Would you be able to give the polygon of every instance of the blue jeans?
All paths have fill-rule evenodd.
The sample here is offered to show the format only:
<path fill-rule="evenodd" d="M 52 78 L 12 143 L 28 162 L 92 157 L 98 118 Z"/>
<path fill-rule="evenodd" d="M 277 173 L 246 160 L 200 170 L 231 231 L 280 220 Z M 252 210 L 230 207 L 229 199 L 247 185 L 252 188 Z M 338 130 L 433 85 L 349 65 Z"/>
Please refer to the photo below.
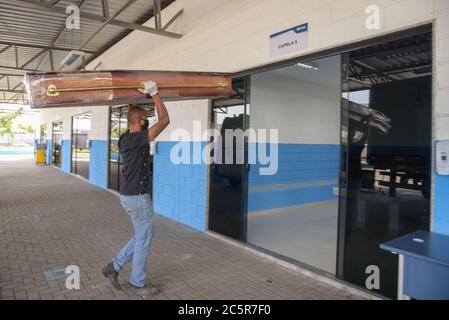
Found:
<path fill-rule="evenodd" d="M 149 258 L 151 244 L 154 233 L 153 230 L 153 218 L 152 203 L 150 195 L 131 196 L 120 196 L 120 201 L 127 214 L 130 216 L 134 229 L 134 236 L 117 255 L 113 261 L 113 265 L 116 271 L 120 272 L 126 264 L 132 260 L 131 284 L 138 287 L 143 287 L 145 284 L 148 256 Z"/>

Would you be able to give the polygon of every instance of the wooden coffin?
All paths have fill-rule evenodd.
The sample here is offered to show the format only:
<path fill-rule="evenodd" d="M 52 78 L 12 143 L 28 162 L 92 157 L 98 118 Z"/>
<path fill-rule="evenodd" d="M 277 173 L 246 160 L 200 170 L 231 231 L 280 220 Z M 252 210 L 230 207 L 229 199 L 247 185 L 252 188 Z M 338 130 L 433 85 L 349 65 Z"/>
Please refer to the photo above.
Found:
<path fill-rule="evenodd" d="M 215 73 L 183 72 L 149 71 L 77 71 L 71 72 L 27 73 L 24 80 L 25 85 L 31 107 L 36 108 L 65 107 L 82 106 L 115 105 L 134 103 L 144 103 L 150 101 L 149 97 L 141 93 L 137 90 L 143 87 L 142 82 L 150 80 L 155 81 L 158 85 L 161 97 L 167 100 L 181 100 L 203 98 L 225 97 L 232 94 L 232 81 L 230 75 Z"/>

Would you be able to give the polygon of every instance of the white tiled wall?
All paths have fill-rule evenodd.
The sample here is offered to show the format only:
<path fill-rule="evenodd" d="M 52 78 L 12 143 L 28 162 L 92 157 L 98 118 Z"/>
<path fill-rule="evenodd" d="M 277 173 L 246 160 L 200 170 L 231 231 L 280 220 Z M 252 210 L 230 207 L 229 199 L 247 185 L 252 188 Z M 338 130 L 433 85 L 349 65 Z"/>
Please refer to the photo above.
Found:
<path fill-rule="evenodd" d="M 180 129 L 186 133 L 186 135 L 182 135 L 183 139 L 177 138 L 174 140 L 197 141 L 206 141 L 202 135 L 203 132 L 208 129 L 209 120 L 208 120 L 209 112 L 208 114 L 209 100 L 191 100 L 193 101 L 175 102 L 170 102 L 166 104 L 170 117 L 170 126 L 159 136 L 158 140 L 165 141 L 171 141 L 171 135 L 175 129 Z M 194 122 L 197 123 L 198 127 L 197 133 L 194 132 Z"/>

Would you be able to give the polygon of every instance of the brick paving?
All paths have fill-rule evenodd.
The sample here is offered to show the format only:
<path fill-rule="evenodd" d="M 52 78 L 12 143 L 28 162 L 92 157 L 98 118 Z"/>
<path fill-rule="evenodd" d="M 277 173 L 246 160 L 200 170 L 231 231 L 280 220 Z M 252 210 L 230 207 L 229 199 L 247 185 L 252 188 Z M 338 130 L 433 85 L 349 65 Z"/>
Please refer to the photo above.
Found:
<path fill-rule="evenodd" d="M 160 295 L 146 297 L 137 296 L 127 291 L 116 291 L 103 276 L 100 270 L 128 240 L 132 233 L 132 227 L 121 207 L 117 196 L 64 173 L 52 167 L 35 167 L 31 160 L 0 161 L 0 299 L 188 299 L 335 299 L 362 299 L 366 297 L 345 287 L 332 285 L 297 271 L 291 270 L 233 245 L 159 216 L 155 216 L 155 228 L 156 232 L 149 264 L 149 282 L 161 289 Z M 65 279 L 47 280 L 43 272 L 64 268 L 69 265 L 76 265 L 80 267 L 81 285 L 79 290 L 68 290 L 65 286 Z M 128 279 L 130 270 L 129 266 L 120 274 L 121 282 L 125 283 Z"/>

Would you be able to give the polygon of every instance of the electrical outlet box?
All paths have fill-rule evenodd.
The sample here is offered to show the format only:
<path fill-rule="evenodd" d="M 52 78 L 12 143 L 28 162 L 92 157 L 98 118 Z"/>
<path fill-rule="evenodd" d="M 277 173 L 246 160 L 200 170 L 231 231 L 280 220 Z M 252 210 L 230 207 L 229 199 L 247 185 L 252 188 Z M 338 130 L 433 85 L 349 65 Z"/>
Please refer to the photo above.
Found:
<path fill-rule="evenodd" d="M 437 142 L 436 149 L 436 169 L 438 174 L 441 175 L 445 176 L 449 176 L 449 140 L 444 140 L 446 141 L 441 141 Z"/>

